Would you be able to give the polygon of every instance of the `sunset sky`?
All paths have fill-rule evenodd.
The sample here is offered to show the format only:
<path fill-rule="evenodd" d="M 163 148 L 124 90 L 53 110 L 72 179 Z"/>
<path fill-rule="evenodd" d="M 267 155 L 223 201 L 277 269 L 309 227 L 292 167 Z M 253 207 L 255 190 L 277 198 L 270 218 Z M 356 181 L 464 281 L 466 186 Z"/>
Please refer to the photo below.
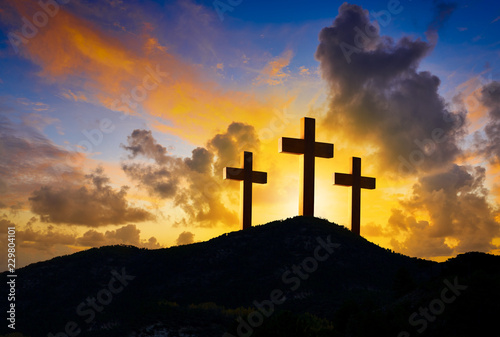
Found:
<path fill-rule="evenodd" d="M 206 240 L 240 228 L 238 218 L 240 183 L 221 179 L 224 166 L 239 166 L 242 151 L 254 152 L 254 170 L 268 172 L 267 185 L 254 185 L 253 224 L 257 225 L 298 215 L 299 157 L 278 152 L 278 138 L 300 136 L 300 117 L 316 118 L 316 140 L 335 144 L 334 159 L 316 158 L 316 215 L 350 228 L 349 188 L 332 185 L 333 172 L 350 173 L 351 156 L 362 157 L 362 175 L 377 178 L 377 190 L 362 190 L 361 235 L 379 245 L 407 255 L 440 261 L 466 251 L 500 252 L 500 4 L 496 1 L 359 1 L 351 4 L 338 1 L 185 0 L 169 1 L 2 0 L 0 8 L 0 241 L 5 248 L 8 226 L 17 226 L 17 267 L 94 247 L 115 244 L 129 244 L 152 249 Z M 6 254 L 2 254 L 1 267 L 5 270 Z"/>

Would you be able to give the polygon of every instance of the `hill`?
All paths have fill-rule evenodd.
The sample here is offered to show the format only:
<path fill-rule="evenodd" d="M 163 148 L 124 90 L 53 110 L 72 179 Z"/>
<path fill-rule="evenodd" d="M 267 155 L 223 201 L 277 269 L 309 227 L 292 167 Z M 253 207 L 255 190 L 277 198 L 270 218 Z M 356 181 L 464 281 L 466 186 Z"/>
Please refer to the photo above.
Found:
<path fill-rule="evenodd" d="M 407 257 L 382 248 L 340 226 L 318 218 L 297 217 L 223 235 L 206 242 L 157 250 L 149 250 L 128 246 L 111 246 L 93 249 L 30 265 L 19 270 L 16 282 L 16 331 L 25 336 L 240 336 L 468 336 L 491 331 L 500 312 L 500 257 L 479 253 L 467 253 L 443 263 Z M 8 293 L 6 282 L 1 285 L 3 295 Z M 4 324 L 0 333 L 11 332 Z"/>

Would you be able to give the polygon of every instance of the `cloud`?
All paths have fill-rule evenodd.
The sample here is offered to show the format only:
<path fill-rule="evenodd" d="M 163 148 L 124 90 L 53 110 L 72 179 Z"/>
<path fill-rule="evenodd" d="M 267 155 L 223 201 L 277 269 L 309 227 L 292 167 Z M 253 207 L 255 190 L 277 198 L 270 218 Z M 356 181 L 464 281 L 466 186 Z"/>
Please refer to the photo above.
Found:
<path fill-rule="evenodd" d="M 14 123 L 3 115 L 7 112 L 4 107 L 0 107 L 0 158 L 0 193 L 4 205 L 10 206 L 25 202 L 26 196 L 34 190 L 44 185 L 61 182 L 71 185 L 76 181 L 83 179 L 84 175 L 78 165 L 83 159 L 82 155 L 75 153 L 69 152 L 55 144 L 43 135 L 39 129 L 32 123 L 39 118 L 33 114 L 26 115 L 23 123 Z"/>
<path fill-rule="evenodd" d="M 24 248 L 32 248 L 44 251 L 49 251 L 58 245 L 72 245 L 82 247 L 96 247 L 122 244 L 154 249 L 163 247 L 157 241 L 156 237 L 152 237 L 147 240 L 140 237 L 140 231 L 136 225 L 129 224 L 111 231 L 101 232 L 94 229 L 89 230 L 80 235 L 52 225 L 46 226 L 37 226 L 37 221 L 34 217 L 24 226 L 16 226 L 16 241 L 18 245 Z M 7 219 L 0 219 L 0 228 L 12 227 L 16 225 Z"/>
<path fill-rule="evenodd" d="M 172 201 L 174 205 L 184 212 L 184 216 L 177 224 L 211 227 L 219 223 L 229 226 L 237 223 L 237 216 L 224 201 L 228 192 L 233 192 L 234 188 L 225 184 L 221 177 L 224 166 L 238 165 L 238 159 L 243 151 L 256 151 L 259 147 L 259 141 L 254 128 L 246 124 L 233 122 L 228 127 L 226 131 L 218 134 L 208 141 L 206 147 L 199 147 L 193 150 L 191 157 L 182 159 L 167 154 L 166 149 L 157 143 L 150 131 L 142 130 L 134 130 L 127 140 L 128 144 L 121 146 L 131 153 L 130 160 L 122 164 L 122 168 L 129 178 L 138 183 L 138 186 L 148 191 L 150 195 L 163 199 Z M 155 163 L 133 161 L 139 154 L 147 159 L 154 159 Z"/>
<path fill-rule="evenodd" d="M 139 130 L 135 129 L 132 133 L 127 139 L 129 146 L 122 146 L 127 150 L 131 152 L 130 159 L 134 158 L 140 154 L 147 158 L 151 158 L 155 160 L 158 164 L 163 164 L 167 159 L 167 149 L 156 142 L 152 135 L 151 131 L 143 130 Z"/>
<path fill-rule="evenodd" d="M 81 79 L 97 76 L 102 76 L 105 74 L 97 72 L 106 70 L 107 74 L 114 73 L 118 76 L 121 71 L 132 73 L 134 65 L 131 59 L 131 55 L 121 48 L 119 43 L 113 41 L 105 36 L 99 36 L 93 25 L 82 18 L 70 13 L 68 6 L 60 6 L 57 15 L 49 18 L 51 23 L 37 30 L 37 34 L 26 43 L 20 44 L 18 47 L 22 55 L 42 67 L 40 75 L 53 79 L 60 78 L 68 79 L 74 76 L 82 76 Z M 31 17 L 40 8 L 30 1 L 22 0 L 18 1 L 7 1 L 10 6 L 10 14 L 15 21 L 20 16 Z M 74 66 L 86 63 L 95 69 L 87 75 L 83 69 Z M 65 49 L 60 53 L 55 53 L 51 51 Z M 16 33 L 21 35 L 21 31 Z M 42 50 L 44 45 L 46 49 Z"/>
<path fill-rule="evenodd" d="M 180 234 L 179 235 L 176 241 L 177 245 L 185 245 L 190 244 L 194 242 L 194 234 L 190 232 L 186 231 L 185 231 Z"/>
<path fill-rule="evenodd" d="M 140 239 L 140 230 L 134 225 L 129 224 L 111 231 L 99 232 L 94 229 L 89 230 L 83 234 L 79 234 L 67 227 L 62 227 L 37 223 L 37 218 L 33 217 L 24 225 L 14 222 L 4 216 L 0 220 L 0 244 L 7 248 L 8 240 L 7 227 L 16 227 L 16 244 L 18 248 L 16 258 L 16 265 L 18 268 L 23 267 L 31 263 L 52 258 L 58 255 L 70 254 L 91 247 L 96 247 L 121 244 L 132 245 L 143 248 L 154 249 L 162 248 L 155 237 L 151 237 L 148 239 Z M 0 258 L 0 270 L 7 270 L 7 254 Z"/>
<path fill-rule="evenodd" d="M 89 247 L 97 247 L 104 246 L 106 242 L 106 239 L 103 233 L 99 232 L 95 230 L 88 230 L 88 231 L 84 233 L 81 237 L 77 238 L 76 241 L 79 245 Z"/>
<path fill-rule="evenodd" d="M 217 134 L 211 139 L 207 143 L 208 150 L 212 152 L 217 159 L 214 164 L 214 169 L 217 175 L 222 175 L 223 167 L 234 161 L 238 162 L 242 152 L 245 151 L 256 151 L 259 149 L 260 143 L 254 127 L 243 123 L 233 122 L 228 127 L 226 132 Z"/>
<path fill-rule="evenodd" d="M 302 75 L 310 75 L 310 69 L 309 69 L 304 66 L 302 66 L 298 69 L 300 69 L 300 72 L 298 72 Z"/>
<path fill-rule="evenodd" d="M 323 122 L 325 127 L 360 146 L 375 148 L 379 163 L 389 172 L 405 174 L 439 168 L 455 159 L 461 152 L 457 144 L 464 131 L 465 111 L 450 111 L 448 106 L 438 92 L 441 80 L 427 71 L 417 71 L 420 62 L 433 49 L 432 45 L 419 39 L 413 40 L 408 37 L 403 37 L 395 43 L 391 37 L 379 35 L 378 25 L 370 23 L 367 11 L 358 6 L 345 3 L 339 7 L 339 13 L 332 26 L 322 29 L 319 36 L 320 42 L 315 55 L 320 62 L 320 70 L 329 87 L 330 95 L 329 110 Z"/>
<path fill-rule="evenodd" d="M 277 57 L 272 60 L 261 70 L 261 74 L 256 78 L 254 84 L 260 85 L 258 84 L 277 85 L 282 84 L 289 75 L 283 71 L 290 63 L 293 53 L 291 50 L 286 50 L 283 54 Z"/>
<path fill-rule="evenodd" d="M 112 240 L 120 241 L 125 244 L 135 245 L 136 246 L 140 245 L 140 232 L 135 225 L 131 225 L 129 224 L 118 229 L 114 231 L 106 231 L 105 236 L 107 239 Z"/>
<path fill-rule="evenodd" d="M 409 233 L 408 238 L 402 242 L 398 242 L 395 238 L 391 239 L 391 244 L 395 251 L 411 256 L 417 256 L 423 258 L 429 258 L 441 256 L 451 256 L 453 253 L 453 249 L 445 244 L 445 240 L 440 237 L 430 237 L 427 232 L 431 228 L 429 222 L 423 220 L 417 221 L 413 215 L 406 216 L 399 210 L 393 210 L 389 222 L 389 226 L 407 228 Z"/>
<path fill-rule="evenodd" d="M 16 266 L 18 269 L 31 263 L 49 259 L 55 256 L 73 253 L 76 251 L 65 245 L 60 245 L 59 242 L 71 243 L 75 240 L 67 233 L 55 233 L 52 229 L 46 228 L 46 236 L 38 236 L 38 231 L 34 231 L 31 226 L 36 219 L 31 219 L 25 227 L 17 224 L 15 220 L 9 219 L 5 214 L 0 217 L 0 244 L 3 248 L 8 246 L 8 227 L 15 227 L 16 235 L 15 239 L 16 247 Z M 7 271 L 7 254 L 0 257 L 0 271 Z"/>
<path fill-rule="evenodd" d="M 480 101 L 487 109 L 487 116 L 488 120 L 483 132 L 484 136 L 479 132 L 475 134 L 475 148 L 477 149 L 478 153 L 484 155 L 491 163 L 500 163 L 500 82 L 494 81 L 483 86 L 481 90 Z"/>
<path fill-rule="evenodd" d="M 196 171 L 200 173 L 209 173 L 212 168 L 213 157 L 214 157 L 213 153 L 202 147 L 198 147 L 192 151 L 192 158 L 184 158 L 184 163 L 192 170 Z"/>
<path fill-rule="evenodd" d="M 492 239 L 500 236 L 500 224 L 494 219 L 499 213 L 498 209 L 488 203 L 488 190 L 484 187 L 485 175 L 485 169 L 481 167 L 473 167 L 454 165 L 446 171 L 422 177 L 414 186 L 410 197 L 400 202 L 400 209 L 392 209 L 392 215 L 388 222 L 386 235 L 395 236 L 402 234 L 406 238 L 400 241 L 393 239 L 392 244 L 396 250 L 412 256 L 427 257 L 451 255 L 472 251 L 488 251 L 496 247 L 492 244 Z M 427 214 L 428 220 L 417 220 L 420 215 L 425 218 Z"/>
<path fill-rule="evenodd" d="M 68 186 L 65 184 L 55 184 L 43 186 L 39 189 L 34 191 L 29 199 L 32 212 L 39 215 L 43 221 L 58 224 L 62 223 L 95 227 L 103 226 L 111 224 L 116 225 L 122 224 L 128 222 L 140 222 L 154 219 L 153 215 L 142 209 L 131 206 L 126 199 L 128 187 L 124 186 L 118 190 L 111 188 L 109 178 L 104 175 L 102 168 L 98 168 L 90 174 L 85 176 L 87 183 L 81 186 Z"/>
<path fill-rule="evenodd" d="M 44 128 L 48 125 L 50 125 L 56 123 L 60 124 L 60 119 L 53 118 L 46 115 L 44 115 L 37 113 L 26 113 L 21 116 L 21 117 L 23 124 L 27 126 L 37 130 L 40 132 L 42 132 Z M 60 125 L 56 126 L 60 129 Z"/>
<path fill-rule="evenodd" d="M 156 164 L 130 162 L 122 164 L 122 169 L 133 181 L 137 181 L 140 187 L 145 188 L 152 195 L 165 199 L 170 198 L 176 195 L 178 188 L 180 175 L 177 173 L 182 171 L 184 165 L 182 159 L 174 157 L 168 155 L 167 149 L 161 145 L 154 139 L 150 130 L 143 130 L 135 129 L 127 139 L 128 145 L 121 145 L 121 147 L 130 152 L 129 159 L 134 159 L 139 155 L 147 159 L 153 159 Z"/>
<path fill-rule="evenodd" d="M 49 226 L 46 230 L 34 230 L 31 226 L 27 226 L 24 230 L 17 230 L 16 233 L 17 241 L 19 242 L 19 246 L 29 248 L 34 248 L 38 250 L 46 251 L 50 251 L 55 245 L 74 245 L 76 241 L 74 234 L 55 230 L 53 226 Z"/>
<path fill-rule="evenodd" d="M 93 247 L 121 244 L 130 245 L 152 249 L 162 248 L 155 237 L 151 237 L 147 240 L 142 240 L 140 237 L 140 231 L 136 225 L 129 224 L 112 231 L 106 231 L 105 234 L 92 229 L 86 232 L 80 237 L 76 238 L 77 243 L 82 246 Z"/>
<path fill-rule="evenodd" d="M 320 62 L 320 70 L 329 87 L 329 100 L 330 108 L 323 122 L 325 126 L 362 150 L 371 149 L 366 155 L 377 159 L 379 167 L 387 174 L 418 177 L 418 183 L 413 186 L 411 197 L 399 201 L 399 208 L 393 210 L 386 226 L 371 224 L 366 227 L 368 235 L 392 238 L 392 246 L 402 253 L 422 257 L 447 256 L 473 250 L 488 251 L 494 249 L 492 239 L 499 236 L 499 224 L 494 220 L 499 211 L 488 202 L 490 192 L 484 187 L 485 171 L 482 167 L 459 166 L 453 163 L 464 154 L 458 144 L 466 134 L 466 110 L 456 97 L 454 110 L 439 94 L 440 79 L 426 71 L 418 71 L 420 63 L 432 51 L 435 41 L 428 42 L 403 36 L 398 42 L 389 37 L 380 35 L 377 25 L 370 23 L 367 12 L 358 6 L 344 3 L 331 27 L 324 28 L 321 32 L 316 57 Z M 428 36 L 439 29 L 453 11 L 456 5 L 435 2 L 437 13 L 429 27 Z M 484 151 L 494 151 L 496 124 L 490 124 L 491 133 L 485 132 L 486 141 L 482 143 Z M 496 93 L 491 87 L 484 102 L 492 111 L 496 111 Z"/>
<path fill-rule="evenodd" d="M 233 56 L 241 56 L 241 50 L 230 43 L 224 42 L 240 38 L 242 33 L 223 31 L 213 10 L 189 1 L 182 1 L 168 5 L 170 20 L 159 20 L 149 14 L 137 3 L 127 3 L 123 5 L 138 25 L 127 25 L 127 32 L 118 27 L 103 24 L 103 22 L 123 22 L 123 11 L 118 11 L 107 3 L 101 2 L 89 7 L 85 3 L 75 2 L 60 7 L 59 11 L 39 33 L 27 43 L 19 45 L 20 55 L 29 60 L 40 69 L 38 73 L 40 80 L 59 87 L 64 98 L 102 105 L 108 109 L 129 114 L 138 114 L 142 111 L 154 117 L 153 127 L 157 130 L 165 131 L 196 143 L 200 143 L 216 132 L 222 123 L 230 123 L 236 114 L 243 121 L 252 120 L 255 127 L 264 126 L 269 122 L 269 110 L 282 104 L 283 98 L 269 94 L 261 100 L 251 93 L 224 88 L 209 78 L 215 65 Z M 27 0 L 7 0 L 8 12 L 2 17 L 12 32 L 21 34 L 19 24 L 23 16 L 31 17 L 38 8 L 37 4 Z M 281 81 L 287 75 L 280 70 L 288 63 L 289 51 L 275 59 L 263 71 L 270 76 L 269 80 Z M 173 52 L 179 48 L 166 48 L 157 41 L 166 39 L 170 46 L 182 46 L 181 50 L 194 50 L 205 62 L 194 60 L 193 64 Z M 254 53 L 261 59 L 260 50 Z M 202 65 L 211 63 L 206 68 Z"/>
<path fill-rule="evenodd" d="M 85 94 L 81 92 L 75 93 L 70 90 L 67 90 L 63 92 L 62 91 L 61 95 L 63 98 L 76 102 L 87 102 L 88 100 Z"/>
<path fill-rule="evenodd" d="M 138 163 L 123 164 L 122 167 L 123 171 L 134 181 L 139 182 L 138 186 L 146 189 L 152 195 L 159 197 L 163 199 L 170 198 L 176 195 L 179 185 L 179 176 L 172 173 L 175 172 L 179 172 L 181 168 L 176 164 L 181 164 L 182 160 L 175 159 L 169 160 L 169 164 L 157 165 L 153 165 Z"/>

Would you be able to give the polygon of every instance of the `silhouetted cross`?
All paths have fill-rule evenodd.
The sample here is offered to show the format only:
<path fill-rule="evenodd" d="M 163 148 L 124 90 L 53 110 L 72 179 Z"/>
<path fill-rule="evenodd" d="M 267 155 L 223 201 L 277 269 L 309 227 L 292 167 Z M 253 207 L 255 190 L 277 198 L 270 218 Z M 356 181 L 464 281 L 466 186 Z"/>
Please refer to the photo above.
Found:
<path fill-rule="evenodd" d="M 253 156 L 252 152 L 246 152 L 246 150 L 241 158 L 243 168 L 236 168 L 228 167 L 224 168 L 223 175 L 224 179 L 238 180 L 241 181 L 241 199 L 240 197 L 241 211 L 240 218 L 243 230 L 251 227 L 252 221 L 252 183 L 267 184 L 267 173 L 265 172 L 253 171 Z"/>
<path fill-rule="evenodd" d="M 351 231 L 360 236 L 360 207 L 361 199 L 360 201 L 361 189 L 376 189 L 376 179 L 374 178 L 361 176 L 361 158 L 353 157 L 352 160 L 352 165 L 351 174 L 337 173 L 334 174 L 334 184 L 344 186 L 352 186 L 351 221 Z"/>
<path fill-rule="evenodd" d="M 315 173 L 315 157 L 328 158 L 333 158 L 334 148 L 333 144 L 316 142 L 315 139 L 315 119 L 305 117 L 301 119 L 301 139 L 282 137 L 279 141 L 279 152 L 283 153 L 298 154 L 302 155 L 300 164 L 301 170 L 300 192 L 299 201 L 299 215 L 314 216 L 314 197 L 315 181 L 314 177 Z"/>

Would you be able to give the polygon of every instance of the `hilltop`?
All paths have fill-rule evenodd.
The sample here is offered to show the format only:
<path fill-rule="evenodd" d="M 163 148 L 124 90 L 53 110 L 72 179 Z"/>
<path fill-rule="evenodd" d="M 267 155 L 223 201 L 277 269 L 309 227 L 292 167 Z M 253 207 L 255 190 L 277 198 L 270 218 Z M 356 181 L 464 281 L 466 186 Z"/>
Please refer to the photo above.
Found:
<path fill-rule="evenodd" d="M 322 219 L 306 217 L 296 217 L 226 234 L 206 242 L 155 250 L 140 249 L 132 246 L 111 246 L 96 248 L 34 264 L 18 270 L 17 287 L 17 331 L 26 336 L 47 336 L 49 332 L 56 336 L 67 329 L 78 336 L 245 336 L 400 336 L 423 335 L 472 336 L 493 325 L 500 310 L 500 257 L 481 253 L 467 253 L 443 263 L 439 263 L 405 256 L 380 247 L 340 226 Z M 7 294 L 7 287 L 3 284 L 2 293 Z M 10 332 L 2 325 L 2 333 Z"/>

